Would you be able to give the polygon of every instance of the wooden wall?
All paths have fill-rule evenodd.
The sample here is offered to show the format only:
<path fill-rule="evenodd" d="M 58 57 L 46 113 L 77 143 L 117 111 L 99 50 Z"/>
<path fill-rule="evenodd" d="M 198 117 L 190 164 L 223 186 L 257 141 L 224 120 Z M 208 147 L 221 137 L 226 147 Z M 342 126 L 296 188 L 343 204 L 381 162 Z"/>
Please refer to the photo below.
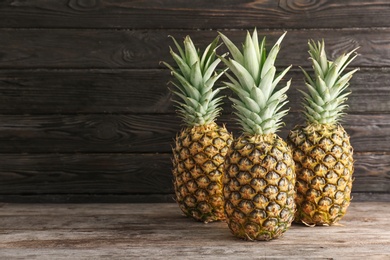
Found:
<path fill-rule="evenodd" d="M 307 51 L 307 42 L 309 38 L 326 40 L 328 53 L 333 57 L 358 46 L 360 56 L 353 62 L 352 67 L 360 67 L 351 82 L 350 108 L 344 122 L 355 150 L 356 167 L 353 191 L 356 197 L 367 197 L 390 194 L 390 2 L 381 0 L 218 0 L 214 1 L 198 0 L 135 1 L 93 0 L 7 0 L 0 3 L 0 202 L 88 202 L 172 201 L 170 146 L 175 135 L 180 129 L 180 121 L 175 115 L 167 85 L 170 78 L 169 71 L 158 63 L 162 60 L 172 62 L 167 47 L 173 43 L 167 36 L 172 35 L 179 39 L 188 34 L 203 49 L 221 31 L 238 44 L 243 41 L 246 31 L 257 27 L 260 36 L 266 35 L 270 46 L 286 29 L 288 33 L 284 41 L 277 65 L 280 69 L 292 64 L 293 68 L 289 76 L 294 79 L 289 95 L 291 111 L 280 134 L 285 137 L 288 129 L 302 120 L 299 115 L 301 97 L 297 90 L 303 87 L 303 77 L 298 65 L 310 69 Z M 227 103 L 219 122 L 226 123 L 231 132 L 238 130 L 231 115 L 231 104 Z"/>

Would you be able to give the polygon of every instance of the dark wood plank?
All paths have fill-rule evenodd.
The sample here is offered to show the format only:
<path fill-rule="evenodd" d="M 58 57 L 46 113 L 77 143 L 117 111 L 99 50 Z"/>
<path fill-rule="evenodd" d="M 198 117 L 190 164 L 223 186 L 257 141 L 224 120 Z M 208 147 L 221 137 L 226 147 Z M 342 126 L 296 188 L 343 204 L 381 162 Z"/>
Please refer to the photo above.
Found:
<path fill-rule="evenodd" d="M 194 3 L 186 0 L 164 1 L 153 0 L 143 1 L 117 1 L 107 0 L 99 1 L 63 0 L 59 1 L 35 0 L 28 1 L 1 1 L 0 6 L 0 26 L 14 28 L 20 27 L 45 28 L 52 27 L 71 28 L 123 28 L 140 29 L 149 28 L 153 29 L 170 28 L 197 29 L 222 28 L 236 29 L 257 27 L 258 28 L 326 28 L 377 27 L 388 26 L 388 18 L 390 14 L 390 6 L 388 2 L 383 0 L 363 1 L 355 1 L 351 0 L 337 1 L 264 0 L 260 1 L 237 0 L 233 1 L 213 1 L 199 0 Z"/>
<path fill-rule="evenodd" d="M 67 203 L 65 204 L 74 203 L 115 203 L 113 204 L 122 203 L 171 203 L 175 202 L 173 193 L 159 194 L 150 193 L 140 194 L 68 194 L 49 194 L 0 194 L 0 203 L 32 203 L 35 205 L 45 203 Z M 390 202 L 390 193 L 384 193 L 368 192 L 362 193 L 352 192 L 353 202 Z"/>
<path fill-rule="evenodd" d="M 25 71 L 17 70 L 0 70 L 0 114 L 45 114 L 112 113 L 152 113 L 157 114 L 174 113 L 174 105 L 171 101 L 172 96 L 168 88 L 168 81 L 173 80 L 168 70 L 152 70 L 29 70 Z M 351 80 L 351 94 L 348 100 L 349 107 L 348 112 L 353 113 L 381 113 L 390 111 L 390 69 L 360 69 Z M 295 67 L 285 78 L 285 81 L 292 78 L 292 86 L 288 93 L 290 111 L 296 112 L 301 110 L 300 106 L 302 95 L 296 89 L 304 90 L 303 73 Z M 230 101 L 225 99 L 224 112 L 230 114 L 232 110 Z M 232 92 L 225 90 L 222 95 L 230 96 Z M 223 79 L 216 84 L 221 86 Z"/>
<path fill-rule="evenodd" d="M 65 153 L 80 152 L 148 152 L 152 153 L 159 152 L 170 152 L 174 137 L 181 130 L 180 119 L 173 114 L 160 115 L 150 114 L 151 115 L 142 114 L 138 115 L 14 115 L 10 116 L 0 115 L 0 153 L 32 153 L 61 152 Z M 344 127 L 351 136 L 351 141 L 356 152 L 389 152 L 390 130 L 390 114 L 351 114 L 345 117 Z M 289 129 L 293 128 L 296 124 L 303 122 L 303 118 L 297 113 L 291 113 L 285 118 L 286 126 L 279 132 L 279 136 L 286 137 Z M 234 132 L 237 137 L 239 133 L 239 127 L 235 121 L 235 116 L 224 114 L 217 122 L 226 124 L 229 131 Z"/>
<path fill-rule="evenodd" d="M 171 40 L 166 36 L 173 35 L 179 40 L 187 34 L 191 35 L 194 41 L 199 47 L 203 48 L 217 36 L 217 31 L 163 30 L 154 31 L 122 30 L 90 30 L 86 29 L 74 30 L 34 29 L 29 30 L 23 29 L 0 29 L 0 69 L 73 68 L 104 68 L 108 69 L 129 68 L 134 69 L 157 68 L 164 68 L 160 64 L 160 60 L 172 61 L 169 51 L 168 46 L 173 45 Z M 291 64 L 295 66 L 309 66 L 307 41 L 312 38 L 316 40 L 325 39 L 327 44 L 327 50 L 331 58 L 355 47 L 362 46 L 359 50 L 360 56 L 353 62 L 352 66 L 370 67 L 390 66 L 390 60 L 385 58 L 389 56 L 390 48 L 390 29 L 386 28 L 379 29 L 365 29 L 357 30 L 353 29 L 337 30 L 332 29 L 316 30 L 293 30 L 288 33 L 282 45 L 277 64 L 284 67 Z M 282 34 L 282 30 L 259 30 L 259 35 L 268 37 L 268 48 Z M 222 31 L 238 45 L 244 40 L 246 31 Z M 221 46 L 220 54 L 226 50 Z"/>
<path fill-rule="evenodd" d="M 74 202 L 79 195 L 81 200 L 89 195 L 93 201 L 94 195 L 124 195 L 151 194 L 160 195 L 173 193 L 171 169 L 171 154 L 34 154 L 2 154 L 2 162 L 0 166 L 0 193 L 5 200 L 7 196 L 23 195 L 58 196 L 51 199 L 61 201 L 61 196 L 70 197 Z M 390 181 L 388 174 L 390 163 L 390 153 L 356 153 L 354 157 L 356 161 L 354 174 L 353 193 L 390 193 Z"/>
<path fill-rule="evenodd" d="M 113 204 L 122 203 L 174 203 L 175 201 L 173 193 L 164 193 L 160 194 L 154 193 L 132 194 L 133 193 L 123 194 L 116 194 L 112 193 L 108 194 L 88 193 L 78 193 L 70 194 L 72 193 L 62 194 L 45 193 L 39 194 L 18 194 L 0 194 L 0 203 L 32 203 L 35 205 L 45 203 L 67 203 L 65 204 L 74 203 L 115 203 Z M 364 192 L 357 193 L 353 191 L 351 196 L 353 197 L 353 203 L 358 202 L 390 202 L 390 193 Z"/>
<path fill-rule="evenodd" d="M 170 169 L 171 165 L 170 155 L 166 154 L 53 154 L 25 155 L 26 154 L 11 155 L 3 154 L 0 169 L 0 178 L 1 194 L 15 194 L 34 195 L 41 194 L 79 194 L 82 196 L 86 194 L 164 194 L 173 193 L 171 173 Z"/>
<path fill-rule="evenodd" d="M 146 66 L 159 67 L 159 53 L 164 48 L 164 52 L 168 52 L 168 44 L 160 45 L 168 41 L 166 32 L 155 32 L 123 30 L 42 30 L 35 29 L 29 30 L 18 30 L 2 29 L 0 33 L 2 36 L 0 39 L 0 67 L 7 68 L 110 68 L 142 68 Z M 163 39 L 162 43 L 158 42 Z"/>
<path fill-rule="evenodd" d="M 69 193 L 59 194 L 48 193 L 42 194 L 20 194 L 17 193 L 13 194 L 0 194 L 0 203 L 31 203 L 35 204 L 50 203 L 92 203 L 164 203 L 174 203 L 175 201 L 173 193 L 164 193 L 160 194 L 154 193 L 142 193 L 134 194 L 130 193 L 126 194 L 103 193 L 99 194 L 95 193 L 78 193 L 73 194 Z M 354 201 L 390 201 L 390 196 L 386 196 L 386 194 L 378 193 L 353 193 Z"/>
<path fill-rule="evenodd" d="M 32 116 L 28 115 L 14 116 L 0 116 L 1 127 L 0 130 L 0 152 L 28 152 L 32 153 L 39 152 L 150 152 L 170 152 L 172 143 L 177 131 L 180 131 L 180 121 L 173 115 L 148 115 L 143 115 L 46 115 Z"/>
<path fill-rule="evenodd" d="M 354 155 L 355 163 L 355 170 L 354 175 L 355 179 L 353 183 L 353 192 L 364 192 L 369 191 L 386 193 L 390 194 L 390 180 L 389 176 L 390 172 L 390 155 L 387 153 L 379 154 L 381 153 L 358 153 Z"/>
<path fill-rule="evenodd" d="M 0 240 L 1 256 L 6 259 L 40 259 L 44 258 L 57 259 L 99 259 L 103 258 L 116 259 L 195 259 L 199 258 L 214 259 L 252 259 L 260 258 L 285 259 L 385 259 L 390 258 L 388 217 L 389 211 L 389 202 L 360 202 L 351 204 L 346 215 L 338 226 L 309 228 L 302 225 L 293 225 L 281 238 L 266 244 L 260 242 L 254 243 L 245 242 L 234 237 L 230 232 L 225 222 L 218 222 L 206 225 L 184 217 L 177 205 L 172 203 L 146 204 L 47 204 L 40 205 L 22 204 L 6 204 L 1 207 L 0 222 L 2 229 Z"/>
<path fill-rule="evenodd" d="M 2 70 L 0 74 L 0 114 L 48 114 L 105 113 L 174 113 L 174 108 L 171 99 L 171 93 L 168 89 L 167 81 L 171 80 L 170 73 L 166 70 L 48 70 L 30 70 L 26 71 L 16 70 Z"/>

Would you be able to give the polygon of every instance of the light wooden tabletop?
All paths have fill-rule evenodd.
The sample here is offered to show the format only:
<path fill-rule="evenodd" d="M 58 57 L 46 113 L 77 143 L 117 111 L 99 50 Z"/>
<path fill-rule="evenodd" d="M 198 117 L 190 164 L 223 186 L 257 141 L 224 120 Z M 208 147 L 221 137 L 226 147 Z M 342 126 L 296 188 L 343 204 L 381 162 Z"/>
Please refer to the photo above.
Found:
<path fill-rule="evenodd" d="M 390 259 L 390 202 L 352 202 L 347 214 L 337 226 L 312 228 L 295 224 L 279 239 L 268 242 L 250 242 L 239 240 L 232 236 L 226 224 L 222 222 L 205 224 L 197 222 L 183 216 L 175 203 L 147 204 L 0 204 L 0 259 L 276 259 Z"/>

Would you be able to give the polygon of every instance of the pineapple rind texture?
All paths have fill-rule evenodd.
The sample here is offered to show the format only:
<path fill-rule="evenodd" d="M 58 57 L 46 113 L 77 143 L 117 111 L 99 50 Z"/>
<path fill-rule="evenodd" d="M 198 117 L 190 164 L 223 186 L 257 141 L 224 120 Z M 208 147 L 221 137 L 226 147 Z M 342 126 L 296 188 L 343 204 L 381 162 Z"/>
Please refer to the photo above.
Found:
<path fill-rule="evenodd" d="M 297 211 L 295 221 L 310 225 L 331 225 L 337 222 L 345 215 L 351 199 L 351 192 L 353 179 L 352 175 L 354 170 L 353 163 L 353 150 L 349 140 L 349 136 L 340 124 L 329 125 L 319 124 L 310 124 L 306 126 L 298 126 L 293 129 L 288 136 L 287 141 L 293 152 L 293 156 L 296 166 L 297 181 L 296 183 L 297 195 L 296 199 L 297 207 Z"/>
<path fill-rule="evenodd" d="M 309 52 L 313 65 L 314 75 L 310 76 L 303 68 L 307 92 L 302 91 L 304 98 L 303 106 L 306 122 L 305 126 L 296 126 L 289 134 L 287 141 L 293 152 L 296 168 L 297 180 L 296 184 L 297 194 L 297 209 L 296 221 L 309 225 L 332 225 L 341 219 L 345 214 L 350 202 L 350 195 L 352 187 L 353 161 L 353 152 L 348 135 L 338 122 L 345 113 L 347 96 L 351 93 L 348 89 L 349 81 L 358 69 L 344 72 L 348 65 L 356 58 L 355 49 L 338 57 L 333 61 L 328 60 L 325 50 L 325 42 L 309 41 Z"/>
<path fill-rule="evenodd" d="M 270 240 L 280 237 L 292 223 L 295 211 L 294 193 L 295 175 L 294 164 L 291 152 L 284 141 L 274 133 L 283 125 L 282 118 L 287 114 L 288 110 L 281 110 L 287 102 L 286 93 L 290 85 L 290 80 L 281 88 L 277 87 L 288 71 L 290 67 L 277 74 L 275 64 L 280 45 L 286 33 L 279 38 L 267 55 L 265 47 L 265 36 L 259 44 L 256 28 L 252 35 L 248 32 L 242 47 L 242 52 L 224 35 L 220 33 L 221 37 L 231 54 L 232 58 L 219 57 L 230 69 L 231 74 L 225 73 L 229 81 L 223 83 L 236 94 L 237 98 L 231 98 L 237 119 L 242 128 L 243 135 L 235 140 L 229 150 L 226 160 L 224 182 L 225 209 L 228 225 L 234 236 L 246 240 Z"/>
<path fill-rule="evenodd" d="M 230 147 L 226 159 L 226 171 L 223 179 L 224 187 L 225 209 L 228 225 L 232 233 L 237 237 L 246 240 L 270 240 L 280 237 L 291 226 L 296 208 L 294 199 L 295 193 L 295 176 L 294 163 L 291 152 L 284 141 L 275 134 L 269 134 L 265 135 L 243 135 L 235 140 Z"/>
<path fill-rule="evenodd" d="M 224 126 L 221 127 L 214 123 L 202 126 L 190 127 L 185 128 L 176 138 L 175 146 L 173 149 L 173 164 L 174 186 L 176 196 L 176 200 L 184 214 L 197 220 L 206 223 L 225 219 L 224 212 L 224 203 L 222 189 L 222 178 L 224 171 L 224 158 L 232 141 L 231 135 Z"/>
<path fill-rule="evenodd" d="M 217 59 L 216 50 L 218 46 L 219 37 L 217 37 L 207 46 L 203 52 L 196 48 L 190 37 L 186 36 L 183 42 L 183 48 L 172 36 L 177 52 L 169 50 L 177 66 L 173 67 L 169 63 L 163 62 L 169 69 L 176 80 L 170 83 L 175 87 L 172 91 L 175 97 L 176 111 L 186 126 L 176 138 L 176 143 L 173 149 L 173 164 L 174 186 L 177 201 L 181 209 L 185 214 L 199 221 L 208 222 L 224 219 L 223 211 L 222 180 L 224 157 L 227 151 L 227 147 L 231 141 L 230 135 L 224 127 L 218 127 L 215 123 L 216 118 L 220 115 L 222 101 L 223 97 L 218 95 L 222 87 L 213 86 L 219 78 L 224 74 L 225 70 L 216 69 L 221 59 Z"/>

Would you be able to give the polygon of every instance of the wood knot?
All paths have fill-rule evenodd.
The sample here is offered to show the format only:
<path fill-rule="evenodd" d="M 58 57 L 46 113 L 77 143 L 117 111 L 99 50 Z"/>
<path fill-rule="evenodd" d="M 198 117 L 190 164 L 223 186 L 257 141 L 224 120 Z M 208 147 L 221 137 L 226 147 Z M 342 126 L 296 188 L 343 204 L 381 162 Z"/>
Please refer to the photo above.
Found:
<path fill-rule="evenodd" d="M 319 11 L 326 3 L 326 1 L 322 0 L 279 0 L 279 7 L 286 11 L 294 13 L 299 13 L 311 11 Z"/>
<path fill-rule="evenodd" d="M 68 4 L 69 7 L 75 10 L 82 11 L 87 10 L 97 10 L 100 5 L 100 0 L 70 0 Z"/>

